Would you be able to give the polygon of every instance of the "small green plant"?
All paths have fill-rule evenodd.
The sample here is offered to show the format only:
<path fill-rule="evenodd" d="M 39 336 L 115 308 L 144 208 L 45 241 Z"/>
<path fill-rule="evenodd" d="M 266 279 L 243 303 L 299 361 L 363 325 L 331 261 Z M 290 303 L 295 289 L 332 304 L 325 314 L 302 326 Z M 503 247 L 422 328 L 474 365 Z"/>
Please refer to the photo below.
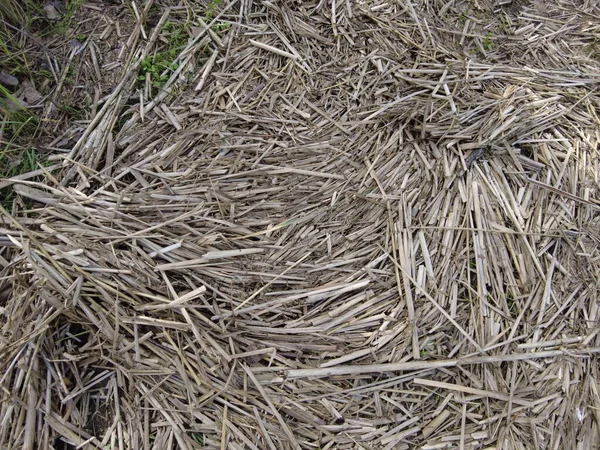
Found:
<path fill-rule="evenodd" d="M 160 52 L 147 56 L 142 60 L 138 80 L 141 87 L 149 77 L 153 86 L 157 88 L 161 88 L 180 65 L 175 60 L 187 42 L 188 37 L 185 25 L 174 22 L 168 21 L 162 27 L 167 43 L 167 48 Z"/>
<path fill-rule="evenodd" d="M 205 438 L 203 434 L 201 433 L 192 432 L 190 436 L 198 445 L 204 447 L 205 445 Z"/>
<path fill-rule="evenodd" d="M 221 4 L 223 0 L 211 0 L 207 6 L 205 17 L 206 22 L 210 21 L 214 18 L 217 7 Z"/>
<path fill-rule="evenodd" d="M 178 64 L 174 62 L 170 62 L 169 59 L 165 53 L 158 53 L 158 54 L 144 58 L 141 64 L 141 73 L 138 78 L 139 81 L 144 81 L 149 77 L 155 87 L 162 87 L 170 77 L 170 74 L 178 68 Z"/>
<path fill-rule="evenodd" d="M 219 23 L 215 23 L 212 27 L 212 30 L 216 32 L 217 34 L 221 34 L 226 31 L 230 28 L 230 23 L 224 22 L 217 22 Z"/>
<path fill-rule="evenodd" d="M 483 46 L 485 49 L 485 50 L 489 51 L 493 50 L 493 34 L 490 32 L 488 32 L 488 33 L 484 39 L 483 42 Z"/>

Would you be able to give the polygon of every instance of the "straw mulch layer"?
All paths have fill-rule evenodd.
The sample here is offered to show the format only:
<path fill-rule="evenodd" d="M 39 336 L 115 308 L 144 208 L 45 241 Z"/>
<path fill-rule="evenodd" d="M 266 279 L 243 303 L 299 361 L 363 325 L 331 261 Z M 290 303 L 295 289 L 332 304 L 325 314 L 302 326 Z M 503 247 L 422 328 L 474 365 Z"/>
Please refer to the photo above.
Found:
<path fill-rule="evenodd" d="M 351 0 L 309 2 L 236 0 L 229 2 L 186 2 L 161 12 L 153 23 L 145 19 L 158 2 L 132 7 L 138 21 L 116 63 L 98 69 L 121 73 L 112 90 L 96 99 L 95 114 L 74 143 L 58 155 L 43 184 L 27 178 L 5 181 L 32 210 L 2 211 L 0 302 L 2 306 L 0 448 L 223 449 L 592 449 L 600 443 L 599 327 L 600 253 L 599 149 L 600 9 L 591 2 L 555 0 L 551 2 L 421 1 L 360 2 Z M 141 61 L 169 46 L 169 23 L 193 24 L 162 89 L 140 78 Z M 101 22 L 88 44 L 111 35 L 111 22 Z M 81 52 L 82 65 L 92 72 L 95 51 Z"/>

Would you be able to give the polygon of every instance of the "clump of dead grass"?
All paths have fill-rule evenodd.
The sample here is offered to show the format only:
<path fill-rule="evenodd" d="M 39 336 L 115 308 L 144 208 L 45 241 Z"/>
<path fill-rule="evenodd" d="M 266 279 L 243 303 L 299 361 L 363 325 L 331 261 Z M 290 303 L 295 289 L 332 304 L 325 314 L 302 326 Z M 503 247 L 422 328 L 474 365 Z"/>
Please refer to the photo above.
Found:
<path fill-rule="evenodd" d="M 599 32 L 591 19 L 599 9 L 556 0 L 543 10 L 517 2 L 494 9 L 485 2 L 260 3 L 231 1 L 218 4 L 207 18 L 207 2 L 164 10 L 152 28 L 145 25 L 152 1 L 143 9 L 132 2 L 136 25 L 122 51 L 118 84 L 94 104 L 95 114 L 67 155 L 55 158 L 65 169 L 43 183 L 14 178 L 5 182 L 21 197 L 35 201 L 37 208 L 25 214 L 3 214 L 1 266 L 3 394 L 0 447 L 55 448 L 59 438 L 81 448 L 341 449 L 346 448 L 564 448 L 574 442 L 586 449 L 599 443 L 598 351 L 599 278 L 598 123 L 598 64 L 587 51 Z M 164 23 L 194 23 L 160 90 L 139 87 L 141 61 L 166 49 Z"/>

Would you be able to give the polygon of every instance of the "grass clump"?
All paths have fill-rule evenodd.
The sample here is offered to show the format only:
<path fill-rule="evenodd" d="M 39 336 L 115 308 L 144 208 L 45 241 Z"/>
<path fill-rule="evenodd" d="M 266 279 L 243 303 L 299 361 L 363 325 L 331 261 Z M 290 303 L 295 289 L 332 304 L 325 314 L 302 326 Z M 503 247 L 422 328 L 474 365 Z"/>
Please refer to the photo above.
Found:
<path fill-rule="evenodd" d="M 24 2 L 26 7 L 29 1 L 21 2 L 23 1 L 9 0 L 3 0 L 0 4 L 0 16 L 3 20 L 16 25 L 23 24 L 26 19 L 26 13 L 22 6 Z"/>
<path fill-rule="evenodd" d="M 18 31 L 29 27 L 37 9 L 36 5 L 29 1 L 4 0 L 0 4 L 0 68 L 8 75 L 15 78 L 15 85 L 0 85 L 0 180 L 24 174 L 38 169 L 40 165 L 47 165 L 46 158 L 37 150 L 35 143 L 40 131 L 40 119 L 24 106 L 22 102 L 15 96 L 21 84 L 17 81 L 23 77 L 31 79 L 32 75 L 31 71 L 30 54 L 26 49 L 23 38 L 24 34 Z M 10 210 L 14 199 L 14 193 L 11 187 L 0 189 L 0 202 L 5 208 Z"/>
<path fill-rule="evenodd" d="M 39 128 L 40 120 L 22 105 L 21 102 L 10 93 L 7 89 L 0 85 L 0 115 L 2 121 L 0 124 L 0 142 L 4 148 L 3 152 L 29 145 L 34 139 Z"/>
<path fill-rule="evenodd" d="M 0 179 L 6 179 L 25 174 L 49 165 L 47 158 L 35 148 L 30 148 L 16 152 L 8 152 L 6 148 L 0 155 Z M 0 200 L 3 207 L 9 211 L 13 209 L 12 206 L 15 199 L 15 193 L 10 186 L 0 190 Z M 33 202 L 27 199 L 24 205 L 27 208 L 31 208 Z M 39 181 L 40 177 L 34 177 L 29 181 Z"/>
<path fill-rule="evenodd" d="M 41 166 L 46 166 L 48 162 L 44 155 L 39 152 L 36 148 L 30 148 L 18 153 L 20 154 L 16 158 L 14 153 L 4 152 L 0 155 L 0 178 L 9 178 L 17 176 L 37 170 Z"/>

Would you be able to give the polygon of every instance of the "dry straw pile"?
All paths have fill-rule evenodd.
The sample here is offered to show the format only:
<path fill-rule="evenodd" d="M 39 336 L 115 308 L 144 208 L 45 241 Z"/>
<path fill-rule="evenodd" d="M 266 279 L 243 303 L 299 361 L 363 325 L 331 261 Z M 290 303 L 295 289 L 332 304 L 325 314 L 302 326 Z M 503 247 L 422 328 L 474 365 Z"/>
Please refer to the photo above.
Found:
<path fill-rule="evenodd" d="M 120 74 L 112 92 L 95 99 L 93 119 L 81 130 L 77 141 L 57 157 L 43 184 L 27 176 L 2 182 L 34 205 L 32 211 L 2 211 L 1 289 L 2 297 L 0 448 L 165 449 L 592 449 L 600 443 L 599 329 L 600 251 L 599 152 L 600 10 L 593 1 L 488 2 L 484 0 L 296 1 L 235 0 L 214 2 L 189 2 L 161 10 L 154 24 L 145 19 L 157 5 L 133 3 L 130 12 L 137 22 L 110 71 Z M 193 23 L 160 89 L 140 77 L 141 63 L 169 46 L 168 23 Z M 88 45 L 115 32 L 111 23 L 100 21 Z M 92 50 L 80 54 L 90 70 L 103 70 Z"/>

